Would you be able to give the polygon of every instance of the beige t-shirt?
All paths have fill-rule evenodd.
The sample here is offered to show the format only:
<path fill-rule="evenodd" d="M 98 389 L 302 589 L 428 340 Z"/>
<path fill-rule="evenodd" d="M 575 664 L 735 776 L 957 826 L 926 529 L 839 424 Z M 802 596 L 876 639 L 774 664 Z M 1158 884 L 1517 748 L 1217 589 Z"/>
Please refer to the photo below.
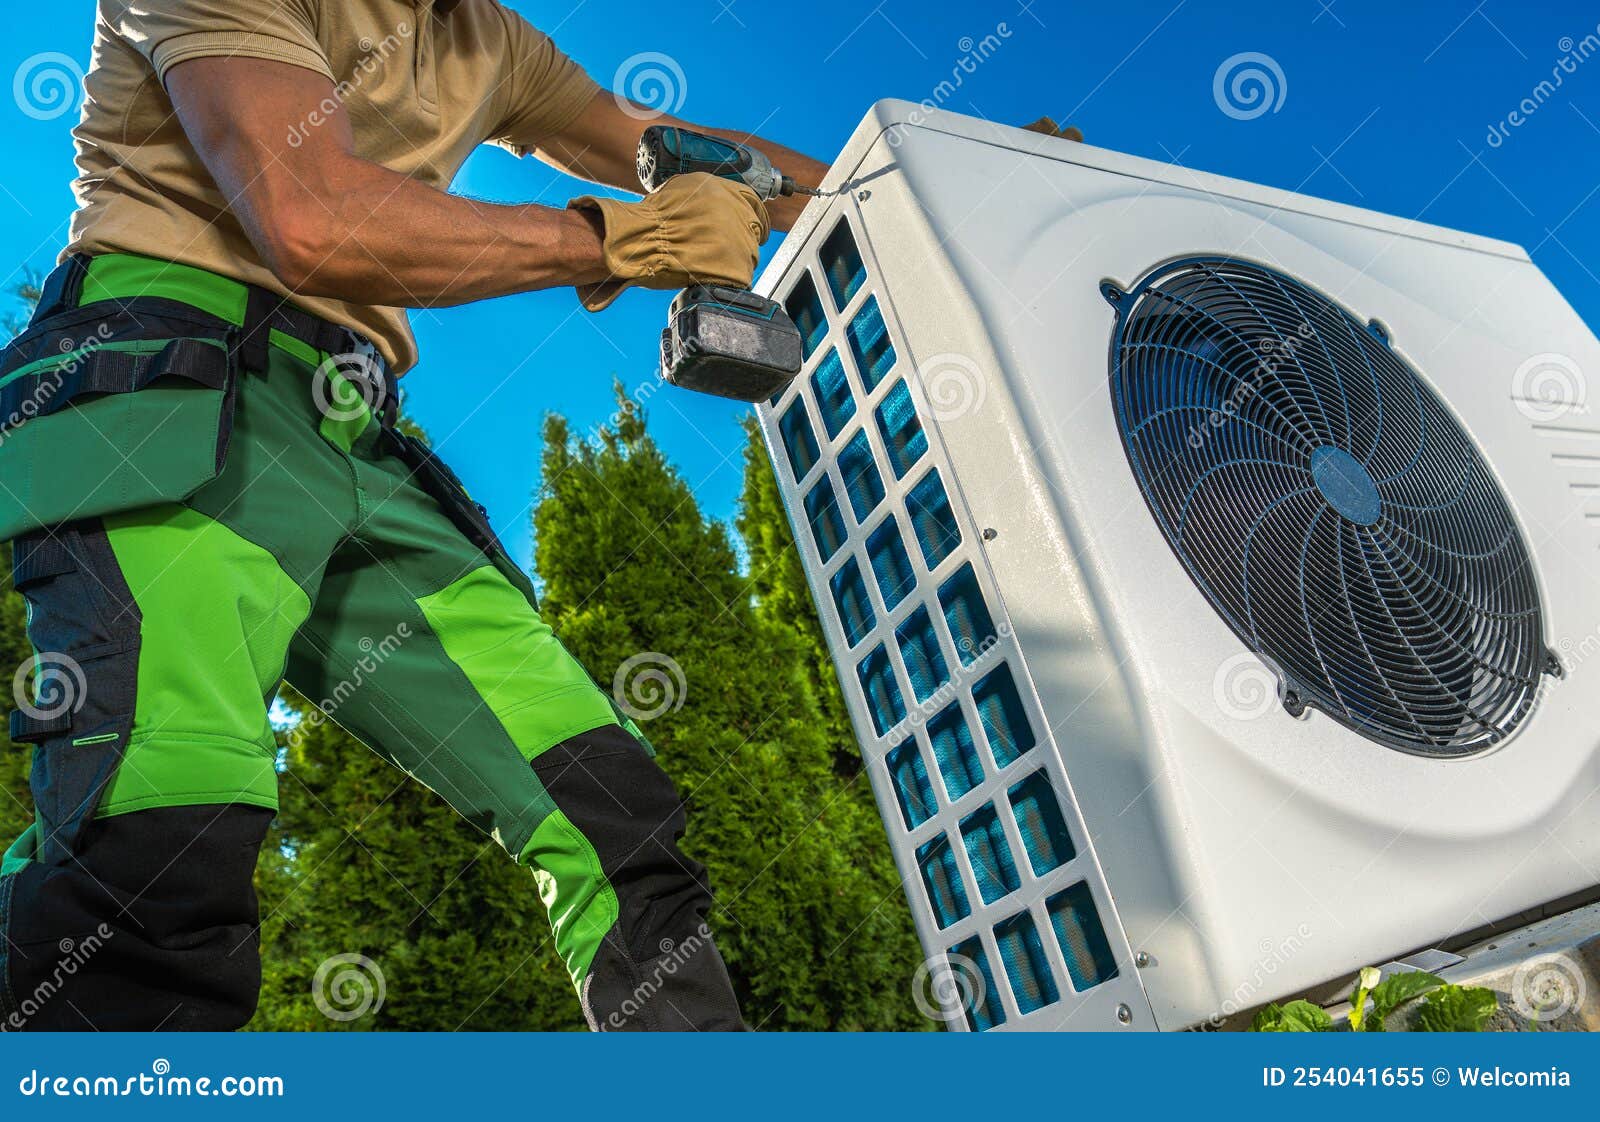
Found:
<path fill-rule="evenodd" d="M 522 156 L 573 120 L 599 87 L 548 38 L 494 0 L 464 0 L 446 13 L 434 12 L 434 0 L 100 0 L 82 120 L 75 130 L 78 207 L 64 254 L 129 252 L 185 263 L 289 295 L 298 306 L 370 336 L 398 371 L 413 365 L 418 355 L 404 309 L 363 304 L 357 291 L 345 301 L 291 295 L 265 267 L 178 123 L 163 84 L 171 66 L 199 56 L 236 56 L 274 60 L 306 68 L 329 78 L 352 123 L 356 155 L 444 190 L 475 146 L 490 141 Z M 299 144 L 316 123 L 309 119 L 286 131 L 284 146 Z"/>

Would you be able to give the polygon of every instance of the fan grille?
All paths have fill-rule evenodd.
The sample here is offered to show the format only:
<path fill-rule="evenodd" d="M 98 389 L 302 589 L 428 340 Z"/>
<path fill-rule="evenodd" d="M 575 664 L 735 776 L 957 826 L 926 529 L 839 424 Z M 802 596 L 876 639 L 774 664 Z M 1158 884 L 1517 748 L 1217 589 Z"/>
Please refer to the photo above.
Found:
<path fill-rule="evenodd" d="M 1117 422 L 1134 474 L 1167 541 L 1198 586 L 1239 637 L 1281 677 L 1286 707 L 1315 706 L 1362 735 L 1395 748 L 1432 756 L 1461 756 L 1489 748 L 1511 733 L 1532 710 L 1542 673 L 1553 669 L 1544 646 L 1541 600 L 1525 543 L 1489 468 L 1455 418 L 1375 326 L 1365 327 L 1323 295 L 1276 271 L 1233 259 L 1208 257 L 1159 267 L 1126 293 L 1104 286 L 1119 315 L 1111 353 L 1111 383 Z"/>

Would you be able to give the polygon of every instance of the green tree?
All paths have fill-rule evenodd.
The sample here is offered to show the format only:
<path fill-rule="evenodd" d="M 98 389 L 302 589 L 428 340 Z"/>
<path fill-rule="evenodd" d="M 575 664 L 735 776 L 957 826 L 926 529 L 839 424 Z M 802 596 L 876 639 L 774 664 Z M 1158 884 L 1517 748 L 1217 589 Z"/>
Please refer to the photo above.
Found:
<path fill-rule="evenodd" d="M 750 580 L 739 573 L 726 528 L 702 515 L 689 488 L 647 434 L 643 414 L 624 401 L 617 423 L 592 442 L 573 440 L 564 420 L 552 416 L 545 426 L 544 487 L 535 522 L 545 614 L 570 650 L 604 683 L 630 658 L 649 655 L 645 665 L 675 667 L 672 706 L 642 726 L 691 809 L 685 849 L 708 865 L 719 902 L 712 922 L 751 1024 L 768 1029 L 877 1029 L 926 1027 L 911 1001 L 910 976 L 920 957 L 866 779 L 858 770 L 841 777 L 834 766 L 845 732 L 821 708 L 817 671 L 817 649 L 797 622 L 813 615 L 808 599 L 797 598 L 775 623 L 774 607 L 754 608 Z M 781 551 L 780 512 L 759 485 L 749 494 L 741 520 L 753 560 L 763 559 L 754 587 L 775 593 L 795 588 L 770 577 Z"/>
<path fill-rule="evenodd" d="M 287 759 L 280 781 L 280 810 L 256 873 L 263 914 L 263 992 L 253 1029 L 531 1030 L 583 1027 L 573 990 L 553 947 L 532 877 L 430 791 L 398 772 L 331 722 L 301 721 L 283 734 Z M 286 689 L 286 700 L 300 715 L 314 711 L 305 699 Z M 342 965 L 339 957 L 358 955 L 375 965 Z M 379 975 L 385 991 L 381 1006 L 374 1000 Z M 371 1011 L 349 1020 L 338 1019 L 367 1005 Z M 331 1019 L 313 996 L 318 992 L 335 1015 Z"/>
<path fill-rule="evenodd" d="M 804 666 L 803 682 L 811 688 L 829 741 L 835 746 L 834 765 L 839 774 L 848 778 L 861 770 L 861 760 L 833 664 L 828 652 L 772 466 L 753 416 L 745 421 L 744 481 L 735 525 L 747 550 L 750 587 L 757 616 L 772 626 L 790 631 L 803 652 Z"/>

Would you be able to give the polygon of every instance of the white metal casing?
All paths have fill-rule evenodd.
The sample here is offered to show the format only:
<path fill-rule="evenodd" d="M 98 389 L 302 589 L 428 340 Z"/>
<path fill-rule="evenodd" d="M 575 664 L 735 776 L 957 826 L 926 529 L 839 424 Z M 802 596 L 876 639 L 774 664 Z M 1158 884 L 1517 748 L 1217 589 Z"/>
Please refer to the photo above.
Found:
<path fill-rule="evenodd" d="M 1600 371 L 1600 342 L 1518 247 L 898 102 L 880 102 L 863 121 L 824 184 L 849 190 L 810 206 L 758 286 L 783 300 L 806 269 L 827 301 L 828 334 L 793 387 L 759 414 L 923 945 L 931 957 L 975 937 L 983 942 L 1007 1028 L 1181 1028 L 1290 994 L 1600 883 L 1600 657 L 1600 425 L 1585 411 L 1580 373 L 1568 408 L 1529 407 L 1522 370 L 1539 355 L 1558 354 L 1572 371 Z M 1113 420 L 1107 362 L 1116 317 L 1097 289 L 1107 278 L 1126 288 L 1163 261 L 1200 255 L 1236 256 L 1274 267 L 1326 293 L 1361 320 L 1380 319 L 1397 349 L 1438 391 L 1489 460 L 1521 523 L 1541 579 L 1549 643 L 1566 665 L 1517 734 L 1492 753 L 1464 760 L 1429 760 L 1379 746 L 1316 712 L 1297 721 L 1274 703 L 1243 712 L 1222 672 L 1248 656 L 1173 556 L 1141 497 Z M 963 561 L 972 561 L 1000 638 L 970 670 L 943 635 L 958 694 L 998 661 L 1010 661 L 1041 744 L 1002 772 L 984 755 L 985 781 L 953 803 L 936 774 L 937 813 L 908 831 L 883 761 L 893 747 L 924 733 L 933 703 L 919 710 L 895 648 L 895 631 L 920 604 L 938 616 L 937 589 Z M 931 575 L 906 533 L 918 580 L 915 594 L 889 612 L 868 575 L 877 626 L 853 647 L 846 639 L 829 581 L 852 557 L 865 569 L 864 540 L 926 470 L 922 462 L 897 481 L 872 409 L 903 376 L 960 524 L 961 544 Z M 979 901 L 958 825 L 1040 765 L 1050 773 L 1078 856 L 1042 879 L 1029 876 L 1014 822 L 1005 824 L 1023 884 L 990 906 Z M 887 496 L 859 525 L 840 489 L 847 542 L 825 561 L 809 528 L 802 498 L 825 473 L 840 487 L 838 453 L 858 430 L 867 434 Z M 1117 962 L 1118 975 L 1081 993 L 1071 988 L 1043 901 L 1078 880 L 1091 885 Z M 1032 915 L 1059 989 L 1057 999 L 1024 1016 L 997 956 L 994 927 L 1024 909 Z M 921 884 L 916 852 L 941 830 L 950 837 L 973 914 L 941 930 Z M 846 324 L 875 296 L 899 358 L 893 371 L 869 394 L 847 351 Z M 831 304 L 816 252 L 842 217 L 851 224 L 869 279 L 842 310 Z M 850 363 L 858 408 L 835 440 L 821 426 L 810 374 L 833 347 Z M 880 642 L 889 653 L 909 717 L 880 737 L 873 725 L 856 666 Z M 778 418 L 802 400 L 822 454 L 798 482 L 790 469 Z M 970 1024 L 950 1002 L 951 1027 Z"/>

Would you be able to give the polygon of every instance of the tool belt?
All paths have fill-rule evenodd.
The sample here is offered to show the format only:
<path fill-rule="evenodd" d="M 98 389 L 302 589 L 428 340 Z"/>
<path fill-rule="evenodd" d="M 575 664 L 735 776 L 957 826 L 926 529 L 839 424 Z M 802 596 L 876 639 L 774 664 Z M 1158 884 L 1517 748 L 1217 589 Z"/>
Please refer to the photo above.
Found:
<path fill-rule="evenodd" d="M 244 308 L 238 323 L 171 296 L 140 294 L 83 300 L 92 258 L 80 254 L 51 272 L 29 325 L 0 352 L 0 542 L 33 529 L 189 497 L 221 472 L 228 450 L 239 378 L 267 371 L 269 339 L 274 330 L 334 358 L 344 379 L 382 379 L 384 386 L 370 395 L 382 426 L 392 432 L 399 405 L 394 378 L 374 345 L 360 334 L 294 307 L 276 293 L 182 267 L 145 261 L 151 270 L 181 269 L 234 298 Z M 408 461 L 421 458 L 404 438 Z"/>

